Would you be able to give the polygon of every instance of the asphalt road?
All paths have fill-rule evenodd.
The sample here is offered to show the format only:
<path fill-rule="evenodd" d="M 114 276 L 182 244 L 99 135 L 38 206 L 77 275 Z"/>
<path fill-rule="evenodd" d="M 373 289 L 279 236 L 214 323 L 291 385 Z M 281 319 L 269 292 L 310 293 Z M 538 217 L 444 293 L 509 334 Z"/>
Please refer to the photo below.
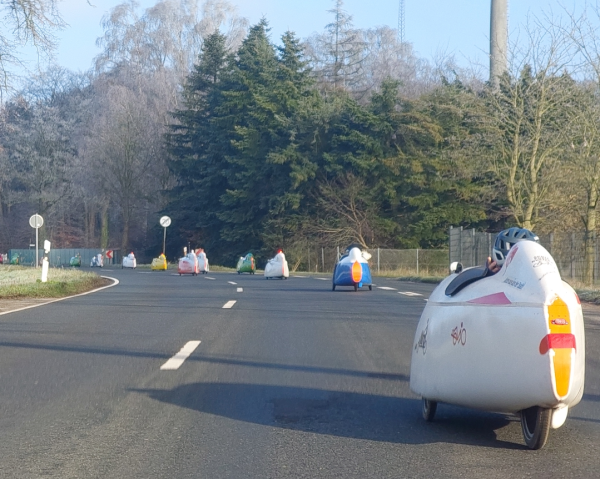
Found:
<path fill-rule="evenodd" d="M 416 323 L 432 286 L 379 279 L 373 291 L 341 288 L 332 293 L 329 275 L 266 281 L 262 276 L 215 273 L 199 277 L 105 268 L 102 273 L 119 279 L 120 284 L 100 292 L 0 316 L 0 478 L 320 478 L 586 478 L 598 476 L 600 444 L 600 319 L 592 314 L 587 322 L 587 363 L 586 394 L 562 428 L 552 431 L 547 446 L 538 452 L 525 448 L 518 418 L 440 404 L 434 423 L 425 423 L 420 416 L 420 401 L 409 389 L 410 357 Z M 179 369 L 166 369 L 176 361 Z"/>

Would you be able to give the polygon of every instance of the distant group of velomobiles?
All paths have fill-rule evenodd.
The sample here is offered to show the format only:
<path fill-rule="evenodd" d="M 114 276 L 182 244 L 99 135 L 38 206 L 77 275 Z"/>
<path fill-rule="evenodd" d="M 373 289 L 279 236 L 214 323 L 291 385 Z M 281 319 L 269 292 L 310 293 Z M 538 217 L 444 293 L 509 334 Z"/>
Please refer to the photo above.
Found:
<path fill-rule="evenodd" d="M 585 339 L 581 303 L 576 293 L 561 277 L 554 259 L 531 231 L 520 228 L 512 228 L 498 234 L 487 265 L 480 267 L 463 268 L 460 263 L 450 264 L 450 274 L 433 291 L 427 301 L 417 326 L 413 343 L 410 376 L 410 388 L 422 398 L 422 415 L 426 421 L 433 421 L 439 402 L 498 413 L 519 415 L 525 444 L 532 449 L 540 449 L 546 444 L 551 429 L 559 428 L 565 423 L 569 410 L 580 402 L 583 396 L 585 371 Z M 333 267 L 332 290 L 341 287 L 372 289 L 373 284 L 368 262 L 371 256 L 357 244 L 351 244 Z M 186 253 L 179 261 L 178 274 L 208 273 L 209 269 L 205 252 L 201 249 Z M 264 268 L 264 278 L 289 278 L 289 267 L 283 251 L 279 250 Z M 251 252 L 238 259 L 237 273 L 255 274 L 257 265 Z M 166 269 L 166 258 L 162 255 L 152 262 L 152 269 Z"/>

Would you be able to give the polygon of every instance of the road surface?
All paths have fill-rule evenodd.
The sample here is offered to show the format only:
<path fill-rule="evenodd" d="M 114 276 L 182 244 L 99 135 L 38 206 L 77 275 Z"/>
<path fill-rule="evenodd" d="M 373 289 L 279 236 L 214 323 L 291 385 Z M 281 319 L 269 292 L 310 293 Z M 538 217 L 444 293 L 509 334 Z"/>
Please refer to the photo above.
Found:
<path fill-rule="evenodd" d="M 332 293 L 329 274 L 268 281 L 261 276 L 214 273 L 195 277 L 156 272 L 104 268 L 102 274 L 119 278 L 119 285 L 99 292 L 0 316 L 0 477 L 13 478 L 416 478 L 597 477 L 600 436 L 600 315 L 592 311 L 587 322 L 587 359 L 586 394 L 562 428 L 551 432 L 548 444 L 540 452 L 526 449 L 517 417 L 440 405 L 434 423 L 422 421 L 419 400 L 409 389 L 410 357 L 416 323 L 433 285 L 400 282 L 377 278 L 373 291 L 341 288 Z"/>

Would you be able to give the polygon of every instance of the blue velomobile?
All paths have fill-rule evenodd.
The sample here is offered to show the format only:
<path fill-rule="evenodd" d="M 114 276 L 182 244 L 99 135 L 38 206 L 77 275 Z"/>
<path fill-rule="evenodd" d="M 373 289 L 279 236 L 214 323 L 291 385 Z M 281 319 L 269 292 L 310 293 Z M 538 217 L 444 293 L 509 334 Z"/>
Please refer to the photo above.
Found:
<path fill-rule="evenodd" d="M 368 252 L 361 252 L 360 246 L 352 245 L 347 248 L 346 253 L 340 259 L 336 265 L 333 273 L 332 290 L 336 290 L 336 286 L 352 286 L 356 292 L 359 287 L 366 286 L 372 291 L 372 278 L 368 262 L 371 256 Z"/>

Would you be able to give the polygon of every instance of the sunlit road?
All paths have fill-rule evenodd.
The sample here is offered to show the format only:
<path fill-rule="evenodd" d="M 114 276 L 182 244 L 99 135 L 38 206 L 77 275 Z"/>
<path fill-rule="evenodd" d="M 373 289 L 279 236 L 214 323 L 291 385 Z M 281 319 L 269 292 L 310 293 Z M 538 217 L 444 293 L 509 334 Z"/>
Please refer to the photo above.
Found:
<path fill-rule="evenodd" d="M 420 415 L 420 401 L 409 389 L 410 357 L 416 323 L 432 286 L 376 279 L 378 288 L 356 292 L 344 287 L 332 293 L 329 275 L 266 281 L 262 276 L 216 273 L 197 277 L 133 270 L 102 271 L 121 280 L 120 285 L 103 291 L 0 317 L 0 478 L 19 478 L 449 478 L 598 477 L 600 443 L 600 319 L 591 316 L 587 324 L 587 361 L 586 394 L 562 428 L 551 432 L 547 446 L 538 452 L 525 448 L 518 420 L 514 417 L 440 405 L 435 422 L 425 424 Z"/>

